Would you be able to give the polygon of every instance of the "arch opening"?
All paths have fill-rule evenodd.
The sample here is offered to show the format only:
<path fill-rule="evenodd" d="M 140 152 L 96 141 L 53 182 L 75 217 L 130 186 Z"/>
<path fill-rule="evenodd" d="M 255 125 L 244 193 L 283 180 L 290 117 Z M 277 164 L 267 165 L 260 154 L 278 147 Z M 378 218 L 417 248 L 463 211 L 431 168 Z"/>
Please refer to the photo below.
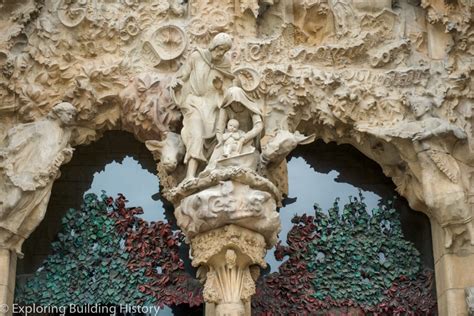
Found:
<path fill-rule="evenodd" d="M 143 220 L 149 225 L 159 221 L 172 226 L 172 231 L 178 234 L 172 206 L 159 198 L 159 181 L 156 175 L 156 163 L 151 154 L 144 145 L 135 139 L 134 135 L 121 131 L 109 131 L 104 133 L 103 137 L 92 144 L 77 147 L 72 160 L 61 168 L 61 177 L 55 181 L 45 218 L 23 245 L 25 257 L 17 262 L 17 289 L 23 286 L 34 277 L 34 273 L 42 270 L 45 263 L 54 253 L 54 248 L 52 244 L 59 241 L 58 235 L 64 228 L 64 217 L 68 215 L 70 209 L 79 210 L 85 203 L 88 194 L 92 193 L 100 197 L 102 190 L 109 196 L 116 198 L 119 194 L 123 194 L 128 200 L 127 207 L 143 207 L 143 214 L 136 215 L 138 221 Z M 190 307 L 185 304 L 180 304 L 170 307 L 165 306 L 159 313 L 165 315 L 191 315 L 195 313 L 199 314 L 202 308 L 198 306 Z M 185 269 L 194 276 L 195 272 L 191 266 L 188 257 L 189 247 L 183 243 L 179 247 L 180 260 L 184 262 Z M 124 249 L 124 239 L 119 246 Z"/>

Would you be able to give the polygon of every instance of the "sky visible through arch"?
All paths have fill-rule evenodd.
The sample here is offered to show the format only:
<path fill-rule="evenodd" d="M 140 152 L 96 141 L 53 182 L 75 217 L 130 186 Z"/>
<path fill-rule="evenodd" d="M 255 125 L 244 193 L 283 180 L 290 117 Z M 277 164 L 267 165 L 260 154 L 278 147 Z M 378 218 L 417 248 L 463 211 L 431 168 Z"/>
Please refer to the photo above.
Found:
<path fill-rule="evenodd" d="M 335 181 L 339 174 L 335 169 L 326 174 L 315 171 L 302 157 L 292 157 L 288 163 L 288 170 L 289 198 L 296 198 L 296 201 L 280 209 L 280 216 L 282 225 L 282 229 L 279 235 L 280 240 L 286 245 L 286 237 L 292 226 L 291 220 L 295 214 L 301 215 L 305 213 L 309 215 L 314 214 L 313 207 L 316 202 L 326 214 L 329 208 L 331 208 L 336 198 L 340 196 L 340 207 L 349 201 L 349 196 L 358 197 L 360 189 L 354 185 Z M 361 190 L 367 205 L 367 209 L 370 210 L 377 207 L 381 197 L 373 192 Z M 281 262 L 275 261 L 273 248 L 267 252 L 266 260 L 270 267 L 270 272 L 276 272 Z"/>
<path fill-rule="evenodd" d="M 122 193 L 128 200 L 127 206 L 141 206 L 145 212 L 141 216 L 144 220 L 153 221 L 165 220 L 163 202 L 152 200 L 152 196 L 159 191 L 159 182 L 158 177 L 142 167 L 138 161 L 128 156 L 123 159 L 122 164 L 114 161 L 106 165 L 103 171 L 95 173 L 90 189 L 84 193 L 93 193 L 100 195 L 103 189 L 107 195 L 116 197 L 118 193 Z"/>
<path fill-rule="evenodd" d="M 332 205 L 336 197 L 340 197 L 342 205 L 349 201 L 349 196 L 358 196 L 359 188 L 350 184 L 337 182 L 336 179 L 339 174 L 335 169 L 326 174 L 317 172 L 301 157 L 293 157 L 288 163 L 289 185 L 289 198 L 296 198 L 296 201 L 280 209 L 280 215 L 282 223 L 282 230 L 279 235 L 281 240 L 286 244 L 286 236 L 292 225 L 291 220 L 295 214 L 313 214 L 313 203 L 318 203 L 325 213 Z M 144 209 L 144 213 L 141 217 L 148 221 L 154 221 L 165 220 L 163 202 L 153 200 L 152 196 L 159 191 L 159 181 L 156 175 L 144 169 L 137 160 L 127 156 L 122 163 L 112 162 L 107 165 L 104 170 L 95 174 L 91 187 L 86 193 L 95 193 L 99 195 L 103 189 L 109 195 L 116 196 L 117 192 L 125 195 L 129 201 L 128 206 L 140 206 Z M 362 191 L 369 210 L 376 207 L 381 197 L 369 191 Z M 276 271 L 280 263 L 275 260 L 272 249 L 267 254 L 266 259 L 271 268 L 271 272 Z"/>

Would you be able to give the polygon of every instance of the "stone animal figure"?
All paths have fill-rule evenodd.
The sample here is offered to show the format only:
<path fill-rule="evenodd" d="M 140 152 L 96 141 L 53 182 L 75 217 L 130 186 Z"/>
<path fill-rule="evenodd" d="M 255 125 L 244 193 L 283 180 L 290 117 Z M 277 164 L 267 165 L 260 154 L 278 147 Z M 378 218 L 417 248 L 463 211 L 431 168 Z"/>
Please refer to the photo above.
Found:
<path fill-rule="evenodd" d="M 293 133 L 284 130 L 280 130 L 272 137 L 266 140 L 265 144 L 262 147 L 262 151 L 261 158 L 263 165 L 268 165 L 271 161 L 271 163 L 278 164 L 285 159 L 288 154 L 300 144 L 303 145 L 311 143 L 315 140 L 315 135 L 306 136 L 298 132 Z"/>
<path fill-rule="evenodd" d="M 146 147 L 151 151 L 153 155 L 155 160 L 159 160 L 165 171 L 165 172 L 169 174 L 175 170 L 179 163 L 183 162 L 184 157 L 186 150 L 183 142 L 180 135 L 176 133 L 172 132 L 166 132 L 165 137 L 162 141 L 150 140 L 145 142 Z"/>

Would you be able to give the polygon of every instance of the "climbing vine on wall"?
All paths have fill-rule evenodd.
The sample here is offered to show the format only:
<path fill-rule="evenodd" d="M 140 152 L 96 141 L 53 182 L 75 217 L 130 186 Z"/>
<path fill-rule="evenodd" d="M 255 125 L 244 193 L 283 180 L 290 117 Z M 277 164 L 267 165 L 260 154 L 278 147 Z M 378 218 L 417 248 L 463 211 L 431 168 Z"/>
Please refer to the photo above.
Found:
<path fill-rule="evenodd" d="M 254 313 L 258 315 L 301 315 L 318 313 L 322 315 L 334 312 L 353 315 L 370 313 L 381 314 L 435 314 L 436 304 L 432 293 L 433 273 L 422 269 L 419 259 L 419 253 L 412 244 L 404 239 L 401 229 L 398 213 L 390 202 L 368 212 L 363 196 L 353 198 L 340 210 L 338 198 L 326 216 L 316 204 L 314 216 L 295 216 L 292 221 L 294 225 L 288 235 L 288 247 L 279 243 L 276 248 L 275 257 L 281 261 L 287 255 L 288 259 L 280 266 L 279 271 L 262 277 L 257 286 L 257 293 L 252 302 Z"/>
<path fill-rule="evenodd" d="M 161 222 L 147 222 L 136 216 L 143 213 L 142 208 L 126 208 L 126 198 L 121 195 L 115 200 L 103 194 L 100 199 L 94 194 L 87 194 L 84 199 L 84 204 L 80 210 L 70 209 L 62 220 L 62 230 L 58 235 L 58 240 L 52 243 L 52 253 L 33 277 L 23 286 L 17 287 L 16 299 L 18 303 L 63 306 L 70 304 L 101 304 L 120 305 L 129 304 L 133 305 L 146 303 L 171 306 L 180 304 L 197 305 L 202 304 L 201 286 L 197 281 L 184 271 L 184 265 L 178 254 L 184 236 L 179 232 L 173 232 L 169 224 Z"/>
<path fill-rule="evenodd" d="M 116 220 L 116 227 L 119 233 L 125 236 L 125 249 L 129 254 L 128 268 L 132 271 L 143 271 L 148 280 L 138 286 L 140 292 L 154 298 L 161 305 L 172 305 L 187 304 L 191 306 L 196 306 L 202 304 L 202 287 L 199 281 L 185 271 L 184 264 L 179 255 L 179 247 L 184 241 L 184 237 L 181 232 L 173 232 L 170 224 L 159 221 L 150 223 L 136 216 L 144 211 L 140 208 L 129 209 L 125 207 L 125 197 L 121 195 L 114 201 L 109 197 L 107 203 L 114 206 L 114 211 L 109 215 Z"/>
<path fill-rule="evenodd" d="M 252 301 L 254 315 L 319 315 L 406 314 L 410 315 L 435 314 L 436 306 L 432 291 L 433 273 L 422 269 L 419 259 L 419 254 L 412 244 L 404 239 L 397 212 L 390 203 L 368 212 L 362 196 L 349 201 L 341 210 L 337 199 L 327 215 L 316 205 L 314 215 L 295 216 L 292 221 L 294 225 L 288 234 L 286 246 L 278 243 L 275 253 L 276 258 L 281 261 L 287 257 L 280 267 L 279 272 L 266 275 L 258 280 L 257 292 Z M 201 284 L 184 270 L 184 264 L 179 255 L 179 248 L 183 241 L 182 233 L 174 231 L 168 223 L 144 221 L 136 215 L 143 214 L 142 208 L 127 208 L 125 196 L 120 195 L 115 200 L 103 194 L 100 198 L 93 194 L 87 194 L 80 210 L 69 210 L 62 220 L 63 227 L 52 247 L 53 251 L 33 277 L 26 284 L 17 287 L 16 299 L 18 303 L 47 305 L 90 304 L 144 304 L 173 305 L 186 304 L 192 307 L 203 303 Z"/>

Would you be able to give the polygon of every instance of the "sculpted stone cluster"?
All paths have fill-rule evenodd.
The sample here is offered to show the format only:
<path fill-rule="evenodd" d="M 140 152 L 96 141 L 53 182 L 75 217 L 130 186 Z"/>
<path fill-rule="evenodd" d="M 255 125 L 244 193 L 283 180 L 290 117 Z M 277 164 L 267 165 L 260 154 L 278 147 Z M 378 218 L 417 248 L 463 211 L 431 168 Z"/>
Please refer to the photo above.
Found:
<path fill-rule="evenodd" d="M 265 241 L 259 233 L 233 225 L 229 225 L 200 235 L 191 241 L 193 260 L 193 266 L 199 267 L 198 276 L 205 280 L 204 293 L 204 298 L 206 302 L 206 315 L 250 315 L 250 298 L 255 292 L 255 283 L 260 273 L 260 267 L 265 268 L 266 264 L 264 260 L 265 250 Z"/>
<path fill-rule="evenodd" d="M 9 130 L 5 141 L 5 146 L 0 151 L 0 244 L 16 251 L 21 255 L 21 246 L 24 241 L 36 227 L 44 216 L 54 180 L 60 176 L 59 169 L 61 165 L 68 162 L 72 157 L 74 149 L 70 146 L 71 132 L 70 124 L 74 121 L 76 114 L 76 108 L 69 103 L 60 103 L 52 108 L 51 112 L 46 117 L 31 123 L 20 124 Z"/>
<path fill-rule="evenodd" d="M 1 182 L 0 241 L 3 246 L 21 253 L 21 243 L 41 221 L 60 165 L 67 162 L 74 146 L 95 141 L 107 130 L 120 129 L 128 131 L 145 143 L 158 162 L 157 169 L 165 197 L 176 205 L 179 223 L 190 238 L 239 221 L 241 226 L 264 235 L 267 248 L 274 243 L 279 228 L 275 208 L 288 191 L 285 157 L 299 144 L 306 144 L 318 139 L 350 144 L 378 163 L 414 209 L 423 212 L 443 230 L 441 241 L 450 253 L 473 252 L 474 137 L 472 123 L 472 72 L 473 50 L 472 1 L 412 0 L 243 0 L 234 1 L 196 0 L 107 1 L 102 0 L 0 1 L 0 174 Z M 56 106 L 66 103 L 75 117 L 74 123 L 62 117 Z M 230 257 L 241 253 L 226 250 Z"/>

